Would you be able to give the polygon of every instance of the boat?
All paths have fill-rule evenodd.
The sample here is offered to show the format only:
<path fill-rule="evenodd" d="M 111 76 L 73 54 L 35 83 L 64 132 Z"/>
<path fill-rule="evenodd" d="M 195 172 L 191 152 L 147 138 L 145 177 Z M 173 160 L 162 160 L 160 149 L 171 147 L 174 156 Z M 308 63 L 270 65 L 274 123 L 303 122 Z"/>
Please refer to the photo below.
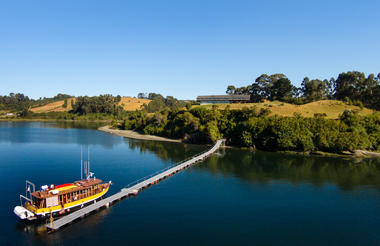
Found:
<path fill-rule="evenodd" d="M 94 173 L 90 172 L 90 161 L 84 162 L 85 179 L 82 174 L 83 169 L 81 160 L 81 179 L 72 183 L 67 183 L 59 185 L 52 184 L 50 185 L 43 185 L 40 190 L 35 191 L 35 184 L 34 184 L 26 179 L 26 195 L 20 195 L 20 201 L 21 205 L 14 208 L 14 212 L 21 220 L 34 220 L 63 215 L 82 208 L 87 205 L 94 203 L 101 198 L 107 193 L 112 182 L 104 182 L 94 176 Z"/>

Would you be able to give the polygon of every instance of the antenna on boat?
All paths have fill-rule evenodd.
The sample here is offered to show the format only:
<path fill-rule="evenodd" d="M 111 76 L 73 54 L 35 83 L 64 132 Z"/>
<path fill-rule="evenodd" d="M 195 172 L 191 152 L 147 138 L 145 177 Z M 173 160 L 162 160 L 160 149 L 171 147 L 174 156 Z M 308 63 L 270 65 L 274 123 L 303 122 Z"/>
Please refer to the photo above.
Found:
<path fill-rule="evenodd" d="M 85 178 L 87 178 L 87 161 L 84 161 L 84 170 Z"/>
<path fill-rule="evenodd" d="M 90 171 L 90 154 L 89 145 L 88 147 L 88 171 L 87 169 L 88 172 L 86 176 L 86 178 L 88 178 Z"/>
<path fill-rule="evenodd" d="M 83 178 L 83 159 L 82 146 L 81 147 L 81 181 Z"/>

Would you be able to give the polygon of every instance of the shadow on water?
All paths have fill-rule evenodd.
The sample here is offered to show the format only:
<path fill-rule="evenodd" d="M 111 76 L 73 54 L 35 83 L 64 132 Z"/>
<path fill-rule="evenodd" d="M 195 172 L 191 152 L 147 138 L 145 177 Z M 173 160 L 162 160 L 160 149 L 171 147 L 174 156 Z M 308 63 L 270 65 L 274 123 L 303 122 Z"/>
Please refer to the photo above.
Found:
<path fill-rule="evenodd" d="M 157 157 L 166 162 L 179 162 L 183 160 L 199 153 L 211 147 L 210 146 L 189 144 L 177 143 L 169 142 L 149 141 L 145 141 L 130 139 L 125 139 L 125 141 L 128 145 L 130 149 L 134 150 L 138 150 L 142 153 L 151 153 L 156 155 Z"/>
<path fill-rule="evenodd" d="M 286 154 L 265 152 L 258 151 L 254 153 L 246 150 L 236 149 L 226 149 L 222 159 L 215 155 L 206 160 L 204 164 L 194 166 L 195 170 L 200 170 L 210 172 L 216 174 L 222 174 L 226 176 L 233 176 L 252 183 L 267 183 L 276 180 L 281 180 L 296 184 L 306 182 L 318 186 L 326 184 L 333 184 L 344 190 L 352 190 L 359 186 L 370 186 L 380 190 L 380 159 L 365 159 L 361 160 L 353 159 L 346 159 L 326 157 L 302 156 Z"/>

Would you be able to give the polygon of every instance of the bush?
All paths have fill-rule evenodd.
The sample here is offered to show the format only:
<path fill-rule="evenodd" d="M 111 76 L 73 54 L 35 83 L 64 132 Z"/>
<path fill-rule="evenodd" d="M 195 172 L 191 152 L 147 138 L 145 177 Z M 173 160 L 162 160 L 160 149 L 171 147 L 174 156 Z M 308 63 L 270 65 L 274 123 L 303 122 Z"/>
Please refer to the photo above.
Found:
<path fill-rule="evenodd" d="M 62 106 L 63 108 L 67 108 L 68 103 L 67 105 L 67 99 L 64 99 L 64 104 Z"/>

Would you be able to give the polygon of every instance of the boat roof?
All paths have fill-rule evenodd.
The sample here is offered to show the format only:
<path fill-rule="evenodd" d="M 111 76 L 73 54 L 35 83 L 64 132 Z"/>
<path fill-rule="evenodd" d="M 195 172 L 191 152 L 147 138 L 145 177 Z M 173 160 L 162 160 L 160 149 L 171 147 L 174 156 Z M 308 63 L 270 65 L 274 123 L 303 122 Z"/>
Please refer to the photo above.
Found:
<path fill-rule="evenodd" d="M 36 191 L 30 194 L 33 196 L 40 199 L 53 196 L 67 193 L 81 190 L 87 187 L 98 184 L 102 182 L 102 180 L 94 178 L 89 178 L 91 179 L 85 179 L 77 181 L 73 183 L 69 183 L 55 186 L 55 189 Z"/>

